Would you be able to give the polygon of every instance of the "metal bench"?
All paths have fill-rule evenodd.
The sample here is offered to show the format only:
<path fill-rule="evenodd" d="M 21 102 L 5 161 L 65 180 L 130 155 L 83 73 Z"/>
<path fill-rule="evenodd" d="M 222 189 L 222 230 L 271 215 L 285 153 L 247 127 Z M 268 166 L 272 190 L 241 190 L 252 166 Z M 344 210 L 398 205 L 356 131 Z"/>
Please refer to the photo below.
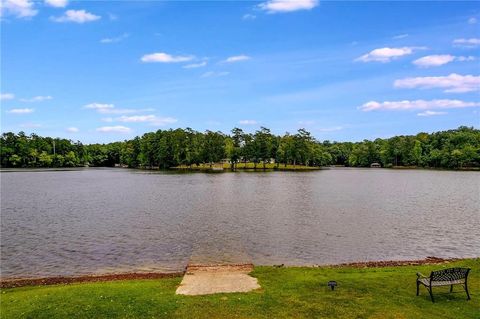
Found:
<path fill-rule="evenodd" d="M 467 280 L 470 268 L 451 268 L 437 271 L 432 271 L 429 277 L 425 276 L 420 273 L 417 273 L 417 278 L 416 282 L 417 290 L 417 297 L 419 294 L 419 286 L 424 285 L 429 292 L 432 302 L 434 302 L 434 299 L 432 291 L 432 287 L 443 286 L 450 286 L 450 292 L 454 291 L 453 290 L 453 285 L 462 285 L 464 288 L 467 295 L 467 300 L 470 300 L 470 296 L 468 291 Z"/>

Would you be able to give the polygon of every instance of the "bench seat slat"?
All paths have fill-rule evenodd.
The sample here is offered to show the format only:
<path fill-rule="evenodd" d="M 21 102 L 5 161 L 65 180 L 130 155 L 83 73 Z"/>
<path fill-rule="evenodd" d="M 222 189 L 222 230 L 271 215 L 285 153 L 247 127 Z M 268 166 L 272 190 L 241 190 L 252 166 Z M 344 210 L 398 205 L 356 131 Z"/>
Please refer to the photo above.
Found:
<path fill-rule="evenodd" d="M 458 280 L 453 280 L 437 281 L 433 281 L 431 282 L 431 286 L 446 286 L 454 284 L 464 284 L 465 280 L 464 279 L 460 279 Z M 419 279 L 419 280 L 423 285 L 428 286 L 430 285 L 430 279 L 428 278 L 421 278 L 423 279 Z"/>

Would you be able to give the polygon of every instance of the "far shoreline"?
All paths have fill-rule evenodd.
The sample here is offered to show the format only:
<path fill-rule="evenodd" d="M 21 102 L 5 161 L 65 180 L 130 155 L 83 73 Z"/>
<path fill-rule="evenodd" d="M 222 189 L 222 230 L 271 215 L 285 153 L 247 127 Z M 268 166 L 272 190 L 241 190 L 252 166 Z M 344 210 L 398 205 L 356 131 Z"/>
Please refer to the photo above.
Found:
<path fill-rule="evenodd" d="M 102 166 L 58 167 L 46 168 L 42 167 L 32 168 L 28 167 L 20 168 L 0 168 L 0 173 L 23 172 L 61 172 L 91 170 L 114 169 L 122 170 L 141 171 L 177 172 L 198 172 L 209 173 L 213 172 L 217 173 L 228 172 L 284 172 L 299 172 L 318 171 L 334 169 L 344 169 L 379 170 L 402 170 L 435 171 L 462 172 L 480 172 L 480 167 L 451 168 L 429 167 L 407 166 L 379 167 L 380 168 L 364 167 L 357 167 L 336 165 L 316 167 L 307 167 L 298 165 L 296 168 L 285 167 L 273 168 L 264 168 L 261 166 L 257 166 L 257 168 L 238 168 L 234 170 L 230 168 L 225 168 L 218 170 L 213 170 L 207 167 L 173 167 L 169 168 L 145 167 L 122 167 Z"/>

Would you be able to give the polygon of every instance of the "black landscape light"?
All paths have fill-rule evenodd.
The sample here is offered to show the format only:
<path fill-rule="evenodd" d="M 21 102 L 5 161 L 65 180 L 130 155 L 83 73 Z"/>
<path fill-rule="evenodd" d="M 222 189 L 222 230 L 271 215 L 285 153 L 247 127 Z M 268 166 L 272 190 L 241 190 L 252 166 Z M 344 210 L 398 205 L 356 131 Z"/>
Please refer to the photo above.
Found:
<path fill-rule="evenodd" d="M 332 292 L 337 285 L 337 282 L 335 281 L 329 281 L 327 285 L 331 288 Z"/>

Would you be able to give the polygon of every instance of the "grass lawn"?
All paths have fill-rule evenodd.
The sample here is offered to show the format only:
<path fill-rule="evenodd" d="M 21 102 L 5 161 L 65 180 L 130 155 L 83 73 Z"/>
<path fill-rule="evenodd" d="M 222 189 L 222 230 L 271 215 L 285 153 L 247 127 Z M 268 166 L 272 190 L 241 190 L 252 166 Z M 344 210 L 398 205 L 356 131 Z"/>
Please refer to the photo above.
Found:
<path fill-rule="evenodd" d="M 480 318 L 480 259 L 472 259 L 439 265 L 408 266 L 381 268 L 365 268 L 361 269 L 348 267 L 332 268 L 290 268 L 256 267 L 252 275 L 258 278 L 263 289 L 249 293 L 222 294 L 205 296 L 177 296 L 174 291 L 182 278 L 91 283 L 3 289 L 1 294 L 0 315 L 1 319 L 14 318 L 229 318 L 435 318 Z M 427 291 L 421 286 L 421 296 L 415 297 L 415 273 L 419 271 L 428 275 L 430 271 L 455 266 L 464 266 L 472 268 L 469 278 L 469 285 L 472 300 L 467 301 L 462 286 L 455 286 L 453 294 L 448 293 L 449 287 L 434 288 L 436 303 L 430 301 Z M 328 280 L 336 280 L 340 284 L 334 292 L 330 291 L 326 284 Z"/>
<path fill-rule="evenodd" d="M 278 165 L 274 163 L 265 163 L 265 169 L 271 170 L 275 169 L 276 170 L 317 170 L 321 168 L 319 167 L 305 166 L 301 165 L 281 164 Z M 210 169 L 210 164 L 201 164 L 198 166 L 194 165 L 191 166 L 181 165 L 173 168 L 180 169 L 204 170 Z M 251 169 L 255 169 L 255 164 L 251 162 L 245 163 L 237 163 L 236 168 L 240 170 L 247 169 L 247 170 Z M 231 169 L 231 164 L 227 163 L 223 163 L 222 165 L 224 169 Z M 258 170 L 263 170 L 263 163 L 257 163 L 256 168 Z M 213 166 L 217 166 L 221 164 L 217 164 Z"/>

